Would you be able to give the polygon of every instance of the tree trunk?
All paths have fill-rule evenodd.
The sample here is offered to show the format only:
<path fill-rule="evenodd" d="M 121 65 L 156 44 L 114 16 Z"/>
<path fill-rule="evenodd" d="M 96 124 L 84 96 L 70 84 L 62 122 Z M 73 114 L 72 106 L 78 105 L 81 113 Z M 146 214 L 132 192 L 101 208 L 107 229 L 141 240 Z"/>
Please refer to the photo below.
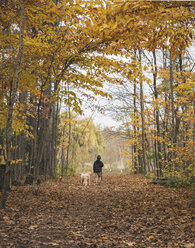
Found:
<path fill-rule="evenodd" d="M 174 91 L 173 80 L 174 82 L 173 75 L 173 62 L 171 54 L 170 55 L 170 83 L 171 95 L 170 93 L 171 101 L 171 115 L 172 113 L 171 119 L 172 127 L 171 134 L 172 146 L 175 150 L 176 141 L 175 128 L 175 117 L 174 100 Z M 173 150 L 172 155 L 172 167 L 174 164 L 175 154 Z"/>
<path fill-rule="evenodd" d="M 58 109 L 58 102 L 53 102 L 52 113 L 52 137 L 51 144 L 52 152 L 52 156 L 51 161 L 52 159 L 51 172 L 51 177 L 55 178 L 57 163 L 57 137 L 58 119 L 59 112 Z M 58 83 L 56 82 L 54 82 L 54 95 L 56 94 L 58 86 Z"/>
<path fill-rule="evenodd" d="M 165 166 L 167 162 L 169 157 L 167 153 L 167 147 L 165 139 L 166 139 L 166 135 L 168 132 L 168 103 L 167 85 L 167 80 L 165 80 L 164 98 L 165 104 L 164 114 L 163 127 L 163 148 L 164 160 L 164 164 Z M 166 59 L 166 55 L 164 49 L 163 52 L 163 68 L 165 69 L 167 68 Z"/>
<path fill-rule="evenodd" d="M 136 128 L 137 120 L 136 122 L 137 114 L 137 108 L 136 104 L 137 92 L 136 82 L 134 82 L 134 91 L 133 98 L 134 114 L 133 130 L 134 130 L 133 136 L 134 138 L 133 150 L 133 154 L 136 154 L 137 150 L 136 140 L 137 134 Z M 137 173 L 137 156 L 134 156 L 134 160 L 133 161 L 134 165 L 133 165 L 135 173 Z"/>
<path fill-rule="evenodd" d="M 25 135 L 23 130 L 17 137 L 18 143 L 17 141 L 18 149 L 18 159 L 22 160 L 21 161 L 18 166 L 19 168 L 20 174 L 18 179 L 20 180 L 18 181 L 21 181 L 24 175 L 24 170 L 23 170 L 25 163 Z M 27 98 L 27 92 L 23 92 L 21 93 L 20 94 L 19 99 L 20 103 L 24 104 Z M 26 107 L 23 114 L 26 115 Z"/>
<path fill-rule="evenodd" d="M 193 144 L 195 144 L 195 123 L 194 121 L 193 128 Z M 193 99 L 193 103 L 194 117 L 195 115 L 195 102 Z M 193 154 L 195 154 L 195 146 L 193 146 Z M 194 165 L 195 161 L 195 156 L 193 156 L 193 161 L 192 159 Z"/>
<path fill-rule="evenodd" d="M 157 166 L 156 164 L 157 171 L 157 175 L 158 177 L 162 175 L 161 155 L 161 145 L 159 140 L 160 134 L 159 114 L 159 110 L 158 107 L 155 107 L 154 110 L 156 125 L 157 145 L 155 151 L 156 149 L 156 158 Z M 153 53 L 154 65 L 153 80 L 154 92 L 155 100 L 157 103 L 158 98 L 157 81 L 157 70 L 156 53 L 154 49 Z"/>
<path fill-rule="evenodd" d="M 63 139 L 61 150 L 61 177 L 65 176 L 64 175 L 65 161 L 65 151 L 64 153 L 65 150 L 64 145 L 64 141 Z M 66 125 L 64 123 L 64 126 L 62 130 L 62 137 L 65 137 L 65 129 Z"/>
<path fill-rule="evenodd" d="M 142 152 L 143 166 L 142 170 L 145 174 L 146 172 L 146 164 L 145 147 L 145 128 L 144 111 L 144 104 L 143 93 L 143 89 L 142 72 L 142 67 L 141 62 L 142 64 L 141 57 L 141 52 L 139 49 L 139 54 L 140 70 L 140 76 L 141 74 L 139 81 L 140 79 L 140 100 L 141 116 L 142 132 Z"/>
<path fill-rule="evenodd" d="M 14 104 L 16 103 L 16 99 L 18 86 L 20 69 L 21 62 L 23 51 L 23 42 L 24 22 L 24 0 L 21 0 L 20 3 L 21 7 L 20 12 L 20 23 L 19 44 L 19 49 L 18 54 L 16 60 L 15 70 L 15 74 L 13 82 L 11 84 L 10 92 L 10 96 L 8 110 L 8 115 L 6 129 L 6 150 L 7 154 L 6 159 L 7 160 L 3 186 L 2 192 L 2 196 L 0 205 L 0 209 L 5 207 L 6 199 L 6 195 L 7 189 L 9 186 L 9 180 L 7 180 L 7 176 L 9 175 L 10 167 L 10 163 L 12 159 L 11 156 L 11 147 L 12 131 L 13 111 Z"/>
<path fill-rule="evenodd" d="M 67 177 L 68 174 L 69 160 L 69 155 L 71 143 L 71 119 L 70 106 L 68 106 L 69 116 L 69 138 L 67 150 L 66 159 L 66 170 L 65 173 Z"/>

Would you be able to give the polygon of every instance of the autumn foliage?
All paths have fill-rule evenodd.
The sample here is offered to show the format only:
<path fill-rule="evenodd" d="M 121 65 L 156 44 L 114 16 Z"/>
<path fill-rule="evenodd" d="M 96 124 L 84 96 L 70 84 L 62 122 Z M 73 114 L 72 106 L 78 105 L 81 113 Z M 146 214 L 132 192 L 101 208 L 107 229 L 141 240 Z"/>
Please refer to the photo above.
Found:
<path fill-rule="evenodd" d="M 55 178 L 57 169 L 57 157 L 60 140 L 59 130 L 60 126 L 59 117 L 62 105 L 67 108 L 66 123 L 71 123 L 71 117 L 70 112 L 82 113 L 81 105 L 84 100 L 93 101 L 97 95 L 111 98 L 111 92 L 104 91 L 103 87 L 108 81 L 112 85 L 123 85 L 127 83 L 135 88 L 132 99 L 134 106 L 124 106 L 123 113 L 129 120 L 124 122 L 124 126 L 128 128 L 128 137 L 127 148 L 124 154 L 128 159 L 128 163 L 134 172 L 153 172 L 158 176 L 180 176 L 191 179 L 193 173 L 194 119 L 193 66 L 187 56 L 187 50 L 191 45 L 193 38 L 194 4 L 192 1 L 108 1 L 97 0 L 93 1 L 33 0 L 2 0 L 0 4 L 0 74 L 1 78 L 0 93 L 0 123 L 1 163 L 6 165 L 3 177 L 3 199 L 5 199 L 9 178 L 13 181 L 21 181 L 26 174 L 33 174 L 33 193 L 37 194 L 37 184 L 40 174 L 45 178 Z M 69 154 L 71 138 L 71 124 L 67 125 L 67 136 L 66 154 Z M 147 102 L 145 90 L 146 83 L 153 90 L 150 98 Z M 148 63 L 144 63 L 144 56 L 147 52 L 152 58 Z M 158 64 L 156 57 L 160 54 L 163 58 L 163 63 Z M 150 73 L 151 77 L 146 76 L 146 72 Z M 126 112 L 129 107 L 132 111 Z"/>

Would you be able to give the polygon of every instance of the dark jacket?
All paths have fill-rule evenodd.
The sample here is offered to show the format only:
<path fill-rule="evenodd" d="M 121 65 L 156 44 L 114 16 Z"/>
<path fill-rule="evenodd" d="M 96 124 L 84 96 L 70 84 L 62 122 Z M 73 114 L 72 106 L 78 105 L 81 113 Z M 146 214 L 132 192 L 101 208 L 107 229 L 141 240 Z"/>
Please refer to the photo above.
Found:
<path fill-rule="evenodd" d="M 102 172 L 102 167 L 104 166 L 103 162 L 98 159 L 94 162 L 93 167 L 94 174 L 95 173 L 100 172 Z"/>

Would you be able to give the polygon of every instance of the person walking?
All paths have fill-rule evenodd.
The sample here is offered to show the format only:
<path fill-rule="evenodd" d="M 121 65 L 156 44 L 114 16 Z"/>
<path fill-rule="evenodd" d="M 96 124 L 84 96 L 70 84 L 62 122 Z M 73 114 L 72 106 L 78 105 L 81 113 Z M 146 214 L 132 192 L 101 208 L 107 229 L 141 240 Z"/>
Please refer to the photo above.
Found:
<path fill-rule="evenodd" d="M 100 184 L 102 180 L 102 168 L 104 165 L 102 161 L 101 160 L 101 156 L 99 155 L 98 154 L 97 159 L 94 163 L 93 166 L 93 170 L 95 174 L 95 179 L 96 185 L 100 185 Z"/>

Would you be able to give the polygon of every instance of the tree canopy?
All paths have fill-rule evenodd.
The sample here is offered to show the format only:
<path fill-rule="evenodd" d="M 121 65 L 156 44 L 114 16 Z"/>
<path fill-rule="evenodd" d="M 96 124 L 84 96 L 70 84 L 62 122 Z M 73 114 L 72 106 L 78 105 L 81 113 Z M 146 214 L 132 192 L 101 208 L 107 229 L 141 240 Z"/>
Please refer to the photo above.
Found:
<path fill-rule="evenodd" d="M 0 5 L 0 73 L 1 78 L 0 93 L 0 124 L 1 158 L 6 164 L 5 178 L 11 176 L 16 180 L 21 179 L 27 172 L 33 174 L 33 192 L 37 192 L 37 184 L 40 172 L 47 177 L 55 177 L 57 168 L 57 157 L 61 141 L 60 132 L 63 132 L 60 113 L 62 105 L 67 108 L 65 121 L 68 125 L 68 135 L 66 153 L 69 155 L 72 135 L 78 136 L 75 145 L 82 141 L 83 137 L 80 132 L 85 121 L 78 128 L 71 124 L 71 112 L 82 114 L 82 102 L 87 100 L 93 102 L 97 95 L 110 98 L 117 98 L 112 92 L 112 87 L 119 86 L 126 88 L 130 101 L 122 94 L 117 94 L 124 104 L 120 104 L 120 116 L 125 116 L 124 127 L 124 133 L 128 140 L 126 149 L 124 153 L 128 159 L 128 163 L 135 172 L 154 172 L 157 176 L 182 174 L 188 177 L 192 175 L 194 133 L 194 98 L 193 87 L 194 77 L 193 72 L 194 66 L 188 49 L 193 43 L 194 1 L 151 1 L 79 0 L 58 1 L 46 0 L 1 0 Z M 101 138 L 90 121 L 88 128 L 89 134 L 86 149 L 91 149 L 102 144 Z M 3 184 L 3 199 L 6 193 L 7 182 L 6 178 Z M 151 96 L 147 96 L 147 87 L 153 90 Z M 110 90 L 104 91 L 104 85 L 110 84 Z M 81 150 L 78 155 L 82 157 Z"/>

